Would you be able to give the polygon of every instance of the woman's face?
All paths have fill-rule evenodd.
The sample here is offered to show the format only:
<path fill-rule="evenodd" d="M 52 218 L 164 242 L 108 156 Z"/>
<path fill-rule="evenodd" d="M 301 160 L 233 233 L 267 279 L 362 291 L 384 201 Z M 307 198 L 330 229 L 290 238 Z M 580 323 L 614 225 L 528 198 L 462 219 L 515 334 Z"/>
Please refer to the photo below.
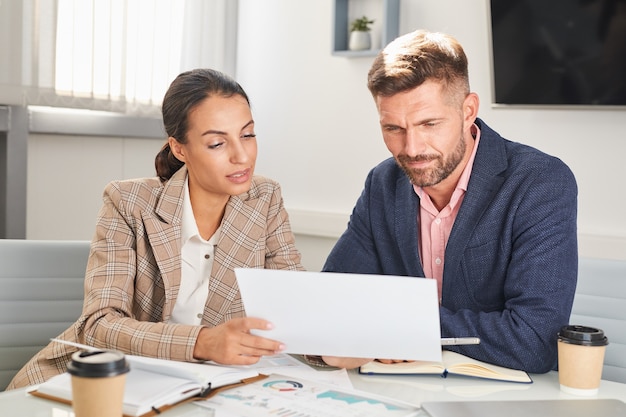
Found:
<path fill-rule="evenodd" d="M 189 186 L 192 193 L 196 192 L 207 193 L 207 197 L 228 197 L 249 191 L 254 171 L 257 153 L 257 142 L 250 108 L 245 98 L 239 95 L 229 97 L 215 96 L 208 97 L 193 109 L 188 116 L 187 143 L 182 144 L 169 137 L 170 146 L 175 156 L 186 164 L 188 170 Z"/>

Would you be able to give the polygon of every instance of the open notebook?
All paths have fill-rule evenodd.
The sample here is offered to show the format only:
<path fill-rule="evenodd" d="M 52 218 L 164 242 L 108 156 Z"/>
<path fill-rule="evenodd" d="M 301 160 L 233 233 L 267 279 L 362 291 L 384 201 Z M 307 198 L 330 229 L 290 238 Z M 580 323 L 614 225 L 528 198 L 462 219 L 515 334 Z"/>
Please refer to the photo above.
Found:
<path fill-rule="evenodd" d="M 362 374 L 417 375 L 430 375 L 434 374 L 446 377 L 449 375 L 457 375 L 503 381 L 525 383 L 532 383 L 530 376 L 524 371 L 507 368 L 483 362 L 455 352 L 444 350 L 442 354 L 442 362 L 428 362 L 420 361 L 385 364 L 377 361 L 373 361 L 360 367 L 358 372 Z"/>
<path fill-rule="evenodd" d="M 215 364 L 182 362 L 152 358 L 126 355 L 131 371 L 127 374 L 124 394 L 123 415 L 131 417 L 154 415 L 192 397 L 203 396 L 217 388 L 250 382 L 260 377 L 258 372 L 252 368 L 230 367 Z M 71 384 L 71 376 L 67 372 L 51 378 L 38 386 L 31 394 L 41 397 L 70 404 L 72 399 Z"/>

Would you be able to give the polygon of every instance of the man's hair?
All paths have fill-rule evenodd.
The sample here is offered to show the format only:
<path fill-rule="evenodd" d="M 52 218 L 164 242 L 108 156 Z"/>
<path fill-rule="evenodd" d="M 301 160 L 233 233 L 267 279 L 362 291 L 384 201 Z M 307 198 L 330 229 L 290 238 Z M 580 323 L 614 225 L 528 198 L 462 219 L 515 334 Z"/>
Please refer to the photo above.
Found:
<path fill-rule="evenodd" d="M 442 83 L 443 87 L 454 97 L 464 99 L 469 92 L 468 61 L 463 49 L 459 42 L 450 35 L 422 30 L 416 31 L 399 37 L 390 43 L 378 54 L 373 63 L 368 74 L 368 87 L 374 98 L 381 96 L 387 97 L 416 88 L 426 81 L 431 80 Z"/>

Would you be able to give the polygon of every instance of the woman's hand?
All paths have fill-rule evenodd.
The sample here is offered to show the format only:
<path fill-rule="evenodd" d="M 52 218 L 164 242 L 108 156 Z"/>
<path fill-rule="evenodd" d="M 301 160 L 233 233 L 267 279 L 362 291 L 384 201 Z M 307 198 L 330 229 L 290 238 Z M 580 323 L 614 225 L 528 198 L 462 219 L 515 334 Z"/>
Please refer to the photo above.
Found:
<path fill-rule="evenodd" d="M 266 320 L 247 317 L 245 318 L 236 318 L 212 328 L 204 327 L 199 334 L 194 349 L 194 359 L 209 360 L 226 365 L 249 365 L 258 362 L 261 357 L 277 354 L 284 349 L 284 345 L 280 342 L 250 334 L 251 329 L 264 330 L 272 330 L 272 324 Z"/>

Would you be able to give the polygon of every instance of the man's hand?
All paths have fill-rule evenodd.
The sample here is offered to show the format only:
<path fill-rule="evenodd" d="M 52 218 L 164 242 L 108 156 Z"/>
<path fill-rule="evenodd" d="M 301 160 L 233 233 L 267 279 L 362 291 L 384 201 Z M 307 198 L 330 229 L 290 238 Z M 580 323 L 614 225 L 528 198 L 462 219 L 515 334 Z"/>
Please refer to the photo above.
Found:
<path fill-rule="evenodd" d="M 327 364 L 331 366 L 348 369 L 351 369 L 359 367 L 367 363 L 372 361 L 374 359 L 360 358 L 337 357 L 333 356 L 322 356 L 323 361 Z"/>
<path fill-rule="evenodd" d="M 377 359 L 377 361 L 386 364 L 398 363 L 405 362 L 412 362 L 414 361 L 400 360 L 382 359 Z"/>
<path fill-rule="evenodd" d="M 374 359 L 358 358 L 337 357 L 331 356 L 322 356 L 323 361 L 328 365 L 341 368 L 350 369 L 356 368 L 361 366 L 367 363 L 372 361 Z M 387 364 L 405 362 L 413 362 L 411 361 L 402 360 L 380 359 L 375 359 L 380 362 Z"/>
<path fill-rule="evenodd" d="M 250 334 L 251 329 L 266 330 L 272 329 L 272 324 L 266 320 L 247 317 L 245 318 L 236 318 L 212 328 L 203 327 L 198 336 L 194 349 L 194 359 L 209 360 L 226 365 L 248 365 L 256 363 L 263 356 L 270 356 L 278 353 L 284 349 L 284 345 L 280 342 Z"/>

